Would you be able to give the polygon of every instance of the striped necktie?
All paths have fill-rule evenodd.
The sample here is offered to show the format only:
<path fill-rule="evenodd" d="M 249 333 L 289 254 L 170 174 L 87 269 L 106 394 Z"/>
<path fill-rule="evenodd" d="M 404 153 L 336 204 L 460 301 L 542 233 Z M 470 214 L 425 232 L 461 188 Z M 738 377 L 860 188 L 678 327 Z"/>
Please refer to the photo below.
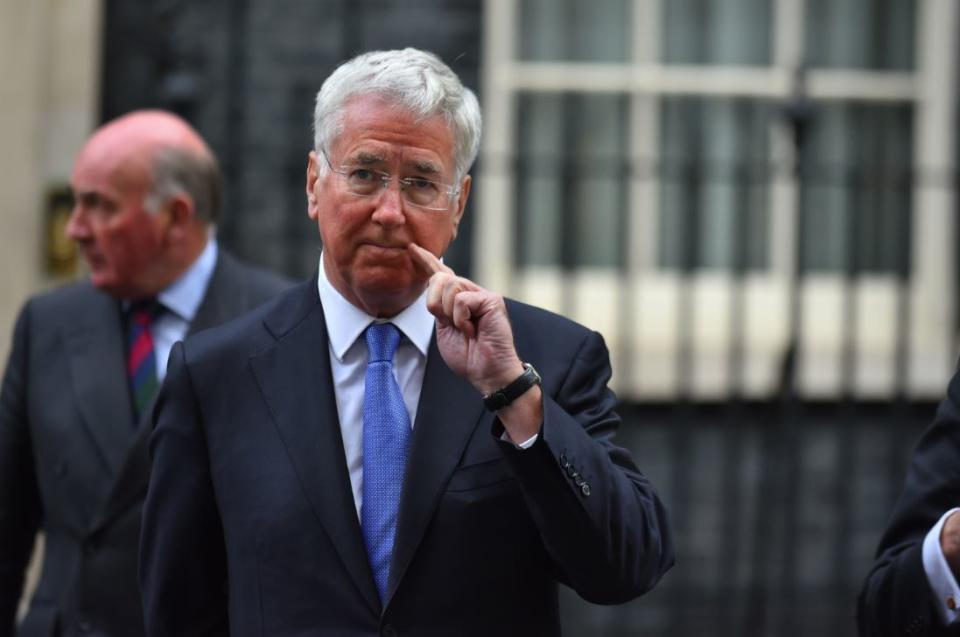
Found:
<path fill-rule="evenodd" d="M 134 424 L 139 423 L 140 417 L 149 406 L 159 387 L 155 349 L 151 329 L 153 323 L 162 309 L 161 305 L 152 298 L 133 303 L 128 312 L 128 346 L 127 369 L 134 409 Z"/>
<path fill-rule="evenodd" d="M 381 601 L 385 603 L 403 479 L 411 435 L 411 425 L 402 394 L 393 371 L 393 358 L 400 340 L 399 330 L 391 323 L 375 323 L 368 327 L 365 334 L 369 355 L 363 402 L 363 468 L 361 522 L 363 536 L 371 568 Z"/>

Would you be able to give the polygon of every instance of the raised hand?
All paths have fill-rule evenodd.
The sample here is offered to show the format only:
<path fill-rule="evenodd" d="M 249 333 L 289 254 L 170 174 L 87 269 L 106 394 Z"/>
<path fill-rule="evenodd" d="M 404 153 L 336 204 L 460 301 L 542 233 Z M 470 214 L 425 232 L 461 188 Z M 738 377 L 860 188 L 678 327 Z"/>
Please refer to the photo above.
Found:
<path fill-rule="evenodd" d="M 467 380 L 482 394 L 488 394 L 505 386 L 521 375 L 524 369 L 514 345 L 512 330 L 503 297 L 459 276 L 429 251 L 411 242 L 408 249 L 414 261 L 430 275 L 427 297 L 427 308 L 436 317 L 438 349 L 445 362 L 454 372 Z M 516 442 L 525 440 L 538 431 L 542 417 L 539 388 L 534 388 L 514 404 L 498 413 L 510 436 Z"/>
<path fill-rule="evenodd" d="M 410 244 L 408 248 L 416 263 L 431 274 L 428 286 L 427 308 L 437 319 L 437 341 L 440 352 L 448 366 L 456 373 L 466 379 L 482 393 L 492 392 L 510 382 L 523 372 L 523 366 L 514 348 L 513 335 L 502 296 L 481 287 L 468 279 L 458 276 L 429 251 L 415 244 Z"/>

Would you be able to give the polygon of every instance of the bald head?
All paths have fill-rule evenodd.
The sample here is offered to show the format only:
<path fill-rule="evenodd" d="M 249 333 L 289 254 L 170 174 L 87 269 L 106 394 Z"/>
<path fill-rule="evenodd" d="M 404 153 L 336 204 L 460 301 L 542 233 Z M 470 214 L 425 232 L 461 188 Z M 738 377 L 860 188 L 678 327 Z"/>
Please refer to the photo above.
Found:
<path fill-rule="evenodd" d="M 219 209 L 219 172 L 212 152 L 196 131 L 182 119 L 170 113 L 151 110 L 134 112 L 107 123 L 94 133 L 78 154 L 70 180 L 76 203 L 67 228 L 67 235 L 77 242 L 89 266 L 93 285 L 122 298 L 137 298 L 155 295 L 178 277 L 190 266 L 206 245 L 211 223 L 215 222 Z"/>
<path fill-rule="evenodd" d="M 143 110 L 130 113 L 109 122 L 96 131 L 81 151 L 81 158 L 92 157 L 118 166 L 129 166 L 140 170 L 149 183 L 149 192 L 145 203 L 150 211 L 155 211 L 168 199 L 179 194 L 188 195 L 193 202 L 196 218 L 204 223 L 214 223 L 218 220 L 220 205 L 220 175 L 216 160 L 208 146 L 196 131 L 183 119 L 171 113 L 158 110 Z"/>
<path fill-rule="evenodd" d="M 133 145 L 142 150 L 161 147 L 172 147 L 210 156 L 209 148 L 196 131 L 183 119 L 169 112 L 157 110 L 142 110 L 132 112 L 106 123 L 94 133 L 88 142 L 88 146 L 116 141 Z"/>

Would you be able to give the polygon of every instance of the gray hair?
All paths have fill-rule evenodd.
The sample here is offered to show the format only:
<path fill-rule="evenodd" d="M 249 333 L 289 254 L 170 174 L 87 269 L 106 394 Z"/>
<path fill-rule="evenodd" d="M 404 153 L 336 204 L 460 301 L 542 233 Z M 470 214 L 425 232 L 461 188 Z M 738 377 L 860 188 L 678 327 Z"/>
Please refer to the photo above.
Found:
<path fill-rule="evenodd" d="M 454 136 L 454 155 L 458 181 L 467 174 L 479 151 L 482 124 L 479 104 L 474 93 L 463 85 L 455 73 L 434 54 L 412 48 L 400 50 L 375 51 L 362 54 L 341 65 L 326 79 L 317 95 L 314 116 L 314 149 L 318 153 L 328 150 L 335 138 L 343 132 L 343 107 L 353 98 L 364 95 L 376 95 L 395 105 L 423 118 L 441 115 L 445 117 Z M 318 163 L 325 170 L 325 162 Z"/>
<path fill-rule="evenodd" d="M 213 156 L 205 153 L 200 153 L 194 150 L 168 146 L 157 149 L 151 158 L 152 172 L 152 184 L 144 203 L 147 211 L 156 212 L 164 202 L 177 195 L 186 194 L 193 199 L 196 217 L 205 223 L 214 224 L 219 219 L 221 204 L 221 179 L 218 164 Z"/>

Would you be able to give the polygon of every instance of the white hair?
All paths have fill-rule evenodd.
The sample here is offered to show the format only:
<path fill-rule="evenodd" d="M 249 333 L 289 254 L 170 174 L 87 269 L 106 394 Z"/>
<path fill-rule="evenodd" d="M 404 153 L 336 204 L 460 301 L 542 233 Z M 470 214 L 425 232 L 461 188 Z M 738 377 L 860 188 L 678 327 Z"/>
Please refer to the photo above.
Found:
<path fill-rule="evenodd" d="M 442 115 L 446 119 L 454 137 L 454 158 L 458 181 L 467 174 L 478 153 L 482 126 L 480 108 L 475 94 L 463 85 L 455 73 L 434 54 L 412 48 L 399 50 L 375 51 L 362 54 L 339 66 L 326 80 L 317 94 L 314 116 L 314 149 L 318 154 L 327 150 L 342 131 L 343 108 L 353 98 L 364 95 L 375 95 L 422 118 Z M 322 169 L 326 169 L 325 162 L 318 162 Z"/>

